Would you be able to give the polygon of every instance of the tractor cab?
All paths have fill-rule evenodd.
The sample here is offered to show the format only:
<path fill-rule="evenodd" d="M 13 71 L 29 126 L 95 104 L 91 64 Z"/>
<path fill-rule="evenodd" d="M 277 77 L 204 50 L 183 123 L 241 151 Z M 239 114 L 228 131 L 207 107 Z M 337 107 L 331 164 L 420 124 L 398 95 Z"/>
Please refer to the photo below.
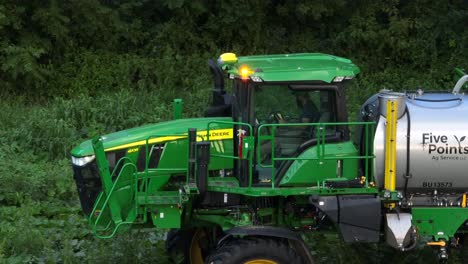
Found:
<path fill-rule="evenodd" d="M 241 141 L 250 138 L 254 146 L 249 148 L 253 156 L 251 165 L 246 159 L 235 160 L 234 169 L 241 186 L 248 186 L 250 166 L 252 166 L 253 185 L 269 185 L 274 179 L 278 185 L 295 160 L 293 160 L 320 142 L 319 135 L 329 143 L 349 140 L 348 126 L 339 124 L 347 121 L 347 114 L 344 89 L 351 79 L 359 73 L 359 68 L 346 59 L 324 54 L 296 54 L 280 55 L 237 57 L 230 52 L 220 56 L 217 63 L 210 61 L 209 65 L 215 80 L 215 89 L 213 95 L 213 104 L 207 112 L 208 115 L 231 115 L 235 125 L 234 148 L 234 156 L 239 156 L 244 146 Z M 232 94 L 227 96 L 224 87 L 223 77 L 228 77 Z"/>

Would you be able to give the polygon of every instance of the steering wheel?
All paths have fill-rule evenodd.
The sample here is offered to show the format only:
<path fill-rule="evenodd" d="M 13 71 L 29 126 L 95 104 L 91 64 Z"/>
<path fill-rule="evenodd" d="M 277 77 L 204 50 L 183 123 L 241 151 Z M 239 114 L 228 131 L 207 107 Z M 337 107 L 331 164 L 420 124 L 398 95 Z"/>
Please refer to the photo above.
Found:
<path fill-rule="evenodd" d="M 269 116 L 269 122 L 272 123 L 283 123 L 285 121 L 285 117 L 280 113 L 282 112 L 277 111 L 275 112 L 271 112 Z"/>

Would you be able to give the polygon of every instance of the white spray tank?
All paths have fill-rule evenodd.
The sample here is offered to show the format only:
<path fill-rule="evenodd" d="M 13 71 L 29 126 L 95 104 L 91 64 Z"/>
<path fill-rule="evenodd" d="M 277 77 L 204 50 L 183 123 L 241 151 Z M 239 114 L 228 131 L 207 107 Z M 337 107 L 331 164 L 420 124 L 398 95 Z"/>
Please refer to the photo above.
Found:
<path fill-rule="evenodd" d="M 433 190 L 440 190 L 446 192 L 465 192 L 468 188 L 468 97 L 460 93 L 460 89 L 467 80 L 468 76 L 464 76 L 457 83 L 452 93 L 434 92 L 424 92 L 420 90 L 414 93 L 397 93 L 389 91 L 384 91 L 370 98 L 363 106 L 361 115 L 369 117 L 363 119 L 377 121 L 374 139 L 374 153 L 376 157 L 374 161 L 374 170 L 376 186 L 384 188 L 385 160 L 386 102 L 390 100 L 398 102 L 397 116 L 396 157 L 396 189 L 401 190 L 405 189 L 410 192 L 429 192 Z"/>

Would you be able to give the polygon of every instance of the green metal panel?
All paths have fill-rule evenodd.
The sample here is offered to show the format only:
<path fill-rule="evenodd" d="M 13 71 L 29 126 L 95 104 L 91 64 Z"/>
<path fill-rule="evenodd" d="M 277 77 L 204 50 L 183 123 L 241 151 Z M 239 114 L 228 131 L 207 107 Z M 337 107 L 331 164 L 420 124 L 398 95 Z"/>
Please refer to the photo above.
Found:
<path fill-rule="evenodd" d="M 102 136 L 104 148 L 106 152 L 110 150 L 134 148 L 137 147 L 144 146 L 148 137 L 155 135 L 177 135 L 186 136 L 188 128 L 195 128 L 199 131 L 206 130 L 208 123 L 214 121 L 232 121 L 232 118 L 216 117 L 218 118 L 201 118 L 181 119 L 168 121 L 155 124 L 150 124 L 113 133 Z M 76 157 L 81 157 L 95 154 L 90 140 L 84 142 L 72 149 L 71 154 Z M 228 128 L 231 126 L 224 124 L 220 124 L 218 125 L 213 125 L 210 129 L 217 129 Z M 171 141 L 175 138 L 165 137 L 163 141 Z"/>
<path fill-rule="evenodd" d="M 174 140 L 176 141 L 167 142 L 160 161 L 158 168 L 168 168 L 166 169 L 175 168 L 186 168 L 188 163 L 188 147 L 186 139 Z M 225 140 L 213 140 L 211 145 L 210 152 L 212 154 L 221 154 L 232 155 L 233 150 L 233 146 L 232 139 Z M 210 169 L 223 169 L 232 168 L 233 164 L 232 159 L 213 157 L 210 163 Z"/>
<path fill-rule="evenodd" d="M 153 213 L 151 218 L 153 223 L 155 227 L 160 228 L 180 228 L 181 226 L 181 210 L 178 209 L 177 206 L 173 205 L 159 205 L 157 209 L 155 209 Z"/>
<path fill-rule="evenodd" d="M 235 177 L 225 177 L 223 178 L 217 177 L 215 178 L 210 178 L 208 189 L 210 191 L 228 193 L 232 193 L 255 197 L 274 196 L 292 196 L 299 195 L 299 196 L 316 194 L 325 196 L 328 195 L 355 194 L 378 194 L 378 189 L 374 187 L 350 188 L 329 188 L 325 187 L 321 184 L 320 186 L 302 187 L 288 187 L 270 188 L 270 186 L 266 187 L 239 187 L 239 183 Z"/>
<path fill-rule="evenodd" d="M 92 141 L 93 146 L 96 151 L 96 159 L 99 170 L 100 175 L 103 188 L 103 196 L 106 197 L 106 200 L 109 200 L 109 212 L 113 221 L 116 223 L 120 223 L 122 221 L 122 217 L 120 214 L 122 209 L 117 202 L 114 197 L 111 197 L 112 192 L 114 191 L 115 185 L 112 180 L 112 176 L 109 170 L 109 166 L 105 154 L 103 150 L 103 144 L 101 138 L 94 138 Z"/>
<path fill-rule="evenodd" d="M 318 53 L 303 53 L 301 54 L 269 55 L 249 56 L 244 56 L 238 57 L 238 62 L 234 64 L 226 64 L 222 66 L 236 76 L 240 76 L 240 69 L 245 65 L 254 72 L 249 76 L 258 76 L 264 81 L 272 82 L 277 81 L 305 81 L 309 80 L 320 81 L 331 83 L 336 76 L 342 76 L 355 77 L 361 70 L 348 59 L 330 55 Z"/>
<path fill-rule="evenodd" d="M 275 188 L 275 184 L 276 170 L 281 167 L 277 164 L 278 162 L 291 161 L 294 163 L 280 183 L 284 186 L 308 186 L 320 184 L 320 182 L 327 179 L 340 180 L 351 179 L 356 178 L 358 169 L 358 162 L 363 160 L 366 168 L 364 172 L 364 184 L 367 188 L 369 180 L 373 178 L 373 172 L 367 170 L 368 164 L 375 156 L 366 149 L 364 156 L 359 155 L 357 150 L 351 142 L 342 142 L 337 144 L 331 143 L 327 143 L 326 136 L 326 128 L 331 126 L 334 127 L 340 125 L 345 126 L 364 125 L 366 129 L 365 137 L 366 137 L 365 145 L 368 146 L 369 142 L 372 138 L 368 135 L 367 130 L 375 124 L 371 122 L 340 122 L 338 123 L 310 123 L 264 124 L 259 126 L 258 131 L 258 147 L 265 140 L 271 140 L 272 149 L 275 149 L 277 140 L 275 132 L 279 127 L 304 127 L 309 126 L 315 129 L 316 133 L 316 145 L 307 150 L 298 157 L 275 157 L 275 151 L 271 151 L 271 158 L 272 162 L 270 165 L 258 163 L 258 166 L 265 168 L 272 168 L 271 176 L 272 188 Z M 337 160 L 342 160 L 346 168 L 338 172 Z M 271 128 L 271 135 L 265 135 L 261 133 Z M 261 160 L 260 152 L 257 150 L 257 159 Z"/>
<path fill-rule="evenodd" d="M 425 236 L 433 236 L 435 241 L 442 239 L 447 240 L 455 236 L 454 235 L 464 222 L 468 220 L 468 208 L 454 207 L 417 207 L 412 209 L 412 222 L 417 228 L 419 234 Z"/>
<path fill-rule="evenodd" d="M 325 144 L 325 156 L 323 160 L 320 160 L 317 154 L 318 153 L 317 148 L 321 146 L 315 146 L 308 149 L 298 156 L 298 160 L 295 160 L 285 174 L 279 185 L 282 186 L 312 186 L 317 185 L 317 182 L 337 178 L 337 160 L 343 160 L 343 173 L 342 178 L 349 179 L 353 179 L 357 177 L 358 161 L 357 159 L 345 159 L 348 157 L 353 157 L 358 155 L 358 152 L 352 142 L 343 142 L 343 143 L 333 144 Z"/>
<path fill-rule="evenodd" d="M 112 238 L 120 228 L 125 225 L 133 224 L 137 217 L 138 206 L 135 195 L 136 193 L 136 179 L 130 178 L 136 170 L 133 160 L 127 157 L 123 158 L 118 161 L 117 165 L 122 164 L 121 172 L 117 174 L 115 170 L 110 173 L 101 138 L 94 138 L 92 142 L 103 186 L 103 190 L 97 199 L 95 203 L 92 211 L 88 218 L 88 220 L 96 236 L 102 238 Z"/>
<path fill-rule="evenodd" d="M 155 173 L 150 173 L 150 180 L 147 192 L 150 193 L 154 193 L 164 188 L 170 179 L 171 175 L 170 176 L 169 172 L 165 174 L 162 172 L 153 172 Z"/>

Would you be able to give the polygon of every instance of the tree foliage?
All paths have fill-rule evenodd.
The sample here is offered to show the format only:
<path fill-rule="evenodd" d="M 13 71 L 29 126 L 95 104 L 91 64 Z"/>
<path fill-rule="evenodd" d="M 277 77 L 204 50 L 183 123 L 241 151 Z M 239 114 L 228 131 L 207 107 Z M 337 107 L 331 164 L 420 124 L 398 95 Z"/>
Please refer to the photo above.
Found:
<path fill-rule="evenodd" d="M 377 74 L 383 71 L 390 73 L 389 80 L 402 73 L 406 77 L 420 79 L 422 86 L 427 79 L 417 76 L 426 74 L 440 85 L 452 80 L 448 77 L 453 66 L 465 66 L 468 39 L 468 8 L 464 0 L 440 1 L 419 0 L 415 1 L 326 0 L 262 1 L 233 0 L 217 1 L 210 0 L 120 1 L 107 0 L 61 1 L 19 1 L 5 0 L 0 5 L 0 85 L 10 93 L 32 93 L 46 97 L 57 96 L 70 97 L 78 93 L 93 93 L 97 90 L 106 92 L 118 89 L 164 89 L 169 90 L 182 87 L 189 91 L 200 86 L 198 75 L 202 75 L 205 86 L 208 79 L 208 71 L 204 69 L 205 59 L 226 51 L 233 51 L 241 55 L 252 54 L 303 52 L 326 52 L 354 59 L 363 69 L 365 75 Z"/>

